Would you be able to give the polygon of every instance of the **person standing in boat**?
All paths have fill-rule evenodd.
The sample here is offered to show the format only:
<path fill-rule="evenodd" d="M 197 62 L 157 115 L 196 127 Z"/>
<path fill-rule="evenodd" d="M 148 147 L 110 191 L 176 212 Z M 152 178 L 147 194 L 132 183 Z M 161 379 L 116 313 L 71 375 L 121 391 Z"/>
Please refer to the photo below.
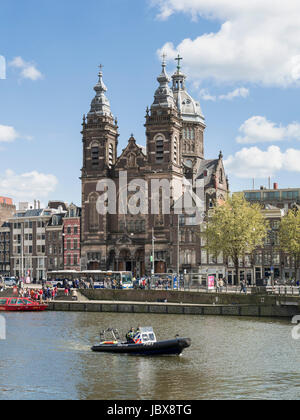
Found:
<path fill-rule="evenodd" d="M 134 338 L 136 334 L 136 333 L 133 327 L 132 327 L 128 333 L 126 334 L 126 338 L 129 343 L 134 343 Z"/>

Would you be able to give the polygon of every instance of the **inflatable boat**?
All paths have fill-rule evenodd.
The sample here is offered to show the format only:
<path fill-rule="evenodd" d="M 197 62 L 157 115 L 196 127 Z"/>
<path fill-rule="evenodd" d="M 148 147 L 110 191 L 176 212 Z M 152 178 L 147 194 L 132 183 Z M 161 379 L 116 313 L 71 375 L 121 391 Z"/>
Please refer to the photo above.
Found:
<path fill-rule="evenodd" d="M 187 348 L 191 346 L 191 338 L 183 338 L 175 337 L 174 339 L 163 341 L 157 341 L 152 327 L 144 327 L 139 329 L 139 331 L 134 334 L 130 341 L 119 341 L 119 334 L 117 330 L 111 329 L 104 331 L 100 334 L 100 341 L 104 337 L 106 333 L 110 332 L 112 336 L 112 340 L 107 340 L 101 341 L 99 345 L 93 346 L 91 350 L 95 352 L 126 354 L 146 356 L 165 355 L 179 355 Z"/>

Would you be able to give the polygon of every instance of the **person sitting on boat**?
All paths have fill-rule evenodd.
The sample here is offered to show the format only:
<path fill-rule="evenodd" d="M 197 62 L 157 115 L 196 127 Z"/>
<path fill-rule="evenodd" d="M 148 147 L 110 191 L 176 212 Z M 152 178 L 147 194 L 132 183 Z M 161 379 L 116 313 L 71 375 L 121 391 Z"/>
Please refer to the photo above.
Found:
<path fill-rule="evenodd" d="M 134 338 L 136 334 L 136 333 L 133 327 L 132 327 L 128 333 L 126 334 L 126 338 L 129 343 L 134 343 Z"/>

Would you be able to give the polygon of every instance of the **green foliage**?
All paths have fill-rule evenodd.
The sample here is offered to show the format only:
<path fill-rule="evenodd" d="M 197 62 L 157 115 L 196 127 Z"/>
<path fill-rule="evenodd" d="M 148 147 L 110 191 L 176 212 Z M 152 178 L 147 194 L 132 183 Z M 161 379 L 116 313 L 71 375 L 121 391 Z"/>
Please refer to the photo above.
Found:
<path fill-rule="evenodd" d="M 263 245 L 264 240 L 267 236 L 268 224 L 264 218 L 259 204 L 251 204 L 246 201 L 243 194 L 235 194 L 222 205 L 214 208 L 207 222 L 207 227 L 204 234 L 206 239 L 208 253 L 218 256 L 222 251 L 225 258 L 231 257 L 237 269 L 239 262 L 239 258 L 245 257 L 245 255 L 250 254 L 259 246 Z"/>
<path fill-rule="evenodd" d="M 286 253 L 295 258 L 296 268 L 300 257 L 300 212 L 296 210 L 292 210 L 287 213 L 287 215 L 283 217 L 280 228 L 279 236 L 280 240 L 280 247 L 282 251 Z"/>

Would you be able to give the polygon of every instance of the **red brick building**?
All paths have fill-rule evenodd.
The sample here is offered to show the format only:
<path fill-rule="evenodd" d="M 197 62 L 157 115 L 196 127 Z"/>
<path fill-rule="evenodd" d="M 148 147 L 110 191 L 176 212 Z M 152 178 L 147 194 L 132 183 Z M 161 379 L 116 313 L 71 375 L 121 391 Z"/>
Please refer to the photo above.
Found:
<path fill-rule="evenodd" d="M 68 208 L 67 214 L 65 216 L 63 220 L 64 226 L 63 225 L 64 248 L 64 270 L 75 270 L 80 271 L 80 251 L 81 231 L 80 227 L 81 223 L 81 209 L 72 203 Z"/>

